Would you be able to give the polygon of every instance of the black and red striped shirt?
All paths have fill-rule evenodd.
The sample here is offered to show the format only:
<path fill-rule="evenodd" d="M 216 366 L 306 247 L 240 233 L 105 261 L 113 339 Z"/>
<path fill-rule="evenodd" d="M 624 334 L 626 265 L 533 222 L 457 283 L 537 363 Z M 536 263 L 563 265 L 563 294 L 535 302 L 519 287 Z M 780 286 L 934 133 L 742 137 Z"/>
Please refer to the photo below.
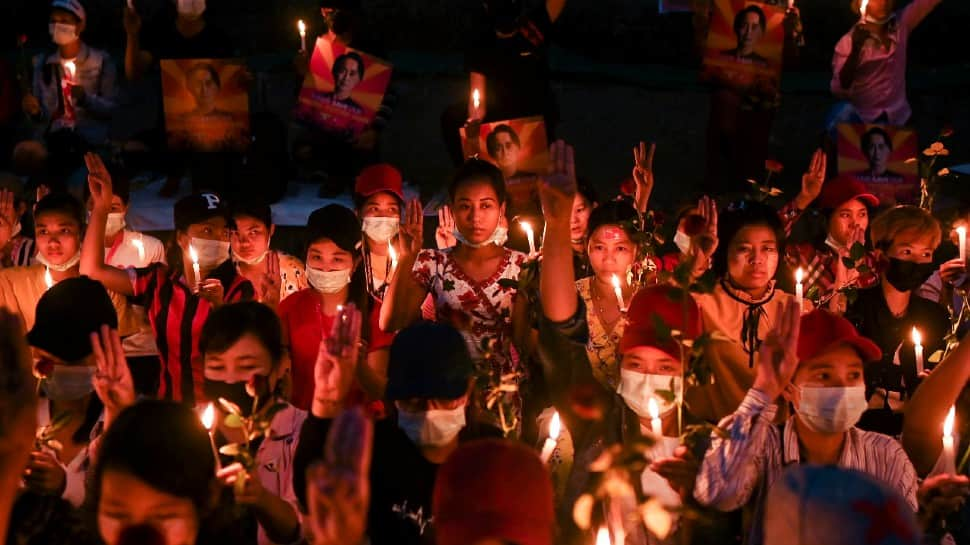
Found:
<path fill-rule="evenodd" d="M 133 289 L 132 303 L 146 307 L 151 325 L 155 334 L 162 365 L 158 398 L 185 402 L 192 405 L 202 398 L 203 367 L 198 341 L 203 326 L 212 308 L 209 302 L 193 293 L 181 273 L 173 271 L 163 264 L 155 263 L 145 268 L 128 268 L 129 275 Z M 254 289 L 250 281 L 238 274 L 232 260 L 228 260 L 208 274 L 207 278 L 219 279 L 224 289 L 224 302 L 229 303 L 254 299 Z"/>

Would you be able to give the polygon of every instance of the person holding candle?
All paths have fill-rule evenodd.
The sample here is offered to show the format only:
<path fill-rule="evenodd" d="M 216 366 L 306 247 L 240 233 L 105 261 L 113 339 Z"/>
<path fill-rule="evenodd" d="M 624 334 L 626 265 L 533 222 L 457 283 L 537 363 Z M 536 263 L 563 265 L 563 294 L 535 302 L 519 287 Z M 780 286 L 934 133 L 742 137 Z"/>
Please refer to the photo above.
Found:
<path fill-rule="evenodd" d="M 484 365 L 492 380 L 514 373 L 525 373 L 512 340 L 524 340 L 527 326 L 524 297 L 514 286 L 509 286 L 507 281 L 517 279 L 527 258 L 525 254 L 505 248 L 500 220 L 504 214 L 507 199 L 504 179 L 500 170 L 484 160 L 472 158 L 457 170 L 449 187 L 450 207 L 454 215 L 458 245 L 444 250 L 422 250 L 423 217 L 420 202 L 408 202 L 405 223 L 401 226 L 402 244 L 399 274 L 395 274 L 382 306 L 380 323 L 384 331 L 395 331 L 418 320 L 424 300 L 430 294 L 434 300 L 438 321 L 453 326 L 462 333 L 477 364 Z M 485 391 L 476 391 L 475 401 L 482 412 L 476 416 L 494 424 L 493 415 L 485 409 Z M 520 393 L 513 395 L 520 404 Z"/>
<path fill-rule="evenodd" d="M 878 360 L 882 355 L 877 345 L 857 332 L 847 320 L 820 309 L 800 317 L 801 309 L 790 300 L 762 344 L 754 382 L 737 409 L 718 424 L 728 435 L 712 434 L 712 443 L 701 464 L 693 496 L 702 504 L 724 511 L 745 507 L 751 515 L 747 544 L 763 544 L 762 525 L 766 494 L 781 477 L 786 466 L 794 464 L 822 464 L 863 471 L 901 494 L 910 508 L 916 512 L 918 483 L 915 469 L 898 443 L 891 437 L 858 429 L 855 425 L 866 408 L 864 363 Z M 777 409 L 775 402 L 780 396 L 795 412 L 780 425 L 773 424 Z"/>
<path fill-rule="evenodd" d="M 866 369 L 867 395 L 870 401 L 870 409 L 859 424 L 861 428 L 897 436 L 902 428 L 902 413 L 906 398 L 911 395 L 922 377 L 918 377 L 911 333 L 914 327 L 922 334 L 923 351 L 926 358 L 945 347 L 944 336 L 949 332 L 950 322 L 948 311 L 938 304 L 919 297 L 915 292 L 934 272 L 933 255 L 941 240 L 941 230 L 937 221 L 929 212 L 914 206 L 898 206 L 882 213 L 871 222 L 871 235 L 880 274 L 880 285 L 859 290 L 856 300 L 848 308 L 845 315 L 862 334 L 872 339 L 881 349 L 883 356 L 879 361 L 871 362 Z"/>
<path fill-rule="evenodd" d="M 303 263 L 297 258 L 270 248 L 270 244 L 276 228 L 272 220 L 272 211 L 268 204 L 243 202 L 235 204 L 232 208 L 232 216 L 235 227 L 230 233 L 230 245 L 231 255 L 239 273 L 250 281 L 257 290 L 257 298 L 261 302 L 275 308 L 289 296 L 308 286 Z"/>
<path fill-rule="evenodd" d="M 254 299 L 255 294 L 252 284 L 238 273 L 229 256 L 229 229 L 232 219 L 224 202 L 216 194 L 206 193 L 189 195 L 176 202 L 174 208 L 175 233 L 167 254 L 166 263 L 154 263 L 145 268 L 118 269 L 104 263 L 104 232 L 113 197 L 111 175 L 97 156 L 89 153 L 86 157 L 89 172 L 88 181 L 92 201 L 91 222 L 85 235 L 81 263 L 81 272 L 101 282 L 109 289 L 127 296 L 135 303 L 145 307 L 156 338 L 162 361 L 158 397 L 191 403 L 202 396 L 202 372 L 197 342 L 203 323 L 212 309 L 225 303 Z M 190 264 L 198 265 L 200 275 L 196 276 Z M 196 264 L 190 258 L 193 250 L 197 257 Z"/>
<path fill-rule="evenodd" d="M 404 206 L 403 177 L 398 169 L 388 163 L 383 163 L 365 167 L 356 178 L 354 189 L 354 202 L 356 211 L 361 220 L 363 233 L 361 250 L 368 290 L 377 301 L 382 300 L 392 278 L 392 261 L 389 256 L 390 246 L 399 244 L 399 233 L 402 213 Z"/>
<path fill-rule="evenodd" d="M 940 248 L 938 253 L 944 261 L 940 264 L 939 269 L 917 290 L 917 295 L 946 307 L 952 307 L 956 313 L 962 308 L 963 300 L 962 291 L 970 287 L 970 275 L 967 275 L 967 262 L 965 254 L 961 259 L 960 247 L 967 249 L 965 232 L 967 228 L 966 220 L 958 219 L 950 232 L 949 241 L 956 246 L 956 253 L 949 249 Z M 958 212 L 958 218 L 963 218 L 970 214 L 970 208 L 963 206 Z M 958 329 L 958 334 L 962 339 L 968 327 L 964 325 Z"/>

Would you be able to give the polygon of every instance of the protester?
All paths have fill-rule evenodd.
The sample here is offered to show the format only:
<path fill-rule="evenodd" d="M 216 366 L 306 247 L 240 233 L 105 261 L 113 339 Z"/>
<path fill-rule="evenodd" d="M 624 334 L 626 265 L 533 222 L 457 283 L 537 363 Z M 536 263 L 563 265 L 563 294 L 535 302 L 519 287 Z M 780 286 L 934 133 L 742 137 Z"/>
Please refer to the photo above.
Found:
<path fill-rule="evenodd" d="M 944 336 L 949 330 L 949 317 L 945 308 L 913 293 L 934 273 L 933 255 L 941 240 L 941 230 L 938 222 L 926 211 L 914 206 L 898 206 L 882 213 L 873 219 L 870 230 L 876 257 L 880 264 L 880 285 L 858 291 L 856 298 L 844 314 L 862 334 L 872 339 L 881 349 L 883 356 L 879 361 L 870 362 L 866 369 L 867 396 L 870 408 L 860 424 L 861 428 L 898 436 L 902 428 L 902 410 L 905 402 L 920 380 L 912 337 L 913 327 L 921 333 L 925 356 L 923 368 L 930 368 L 928 357 L 945 346 Z"/>
<path fill-rule="evenodd" d="M 229 232 L 231 217 L 225 203 L 215 194 L 195 194 L 180 199 L 174 206 L 175 233 L 165 263 L 155 263 L 146 268 L 120 270 L 104 263 L 105 228 L 113 197 L 112 178 L 97 155 L 89 154 L 86 158 L 90 174 L 88 179 L 92 204 L 90 225 L 85 235 L 81 264 L 83 273 L 103 283 L 108 289 L 127 296 L 135 303 L 146 308 L 157 341 L 162 363 L 158 397 L 192 403 L 203 396 L 201 359 L 197 342 L 203 323 L 212 309 L 225 303 L 254 299 L 253 285 L 238 273 L 229 257 Z"/>
<path fill-rule="evenodd" d="M 89 46 L 80 39 L 87 25 L 87 13 L 80 0 L 53 0 L 48 30 L 56 47 L 56 52 L 38 54 L 33 60 L 33 76 L 31 92 L 23 97 L 23 109 L 39 127 L 38 136 L 51 132 L 66 131 L 73 133 L 79 140 L 90 146 L 102 146 L 107 143 L 109 123 L 116 105 L 117 86 L 115 65 L 108 52 Z"/>
<path fill-rule="evenodd" d="M 375 422 L 373 436 L 373 458 L 370 468 L 370 504 L 367 520 L 367 535 L 373 545 L 434 544 L 434 521 L 432 517 L 432 496 L 437 470 L 462 443 L 477 438 L 499 436 L 498 431 L 475 423 L 470 402 L 475 365 L 461 334 L 448 325 L 423 322 L 404 328 L 395 336 L 390 353 L 386 398 L 394 403 L 397 416 Z M 332 420 L 338 413 L 350 389 L 357 364 L 357 354 L 335 358 L 321 345 L 315 371 L 315 387 L 311 412 L 301 430 L 299 447 L 294 464 L 294 486 L 301 499 L 306 490 L 305 469 L 323 453 L 327 436 Z"/>
<path fill-rule="evenodd" d="M 354 203 L 357 214 L 361 221 L 363 234 L 361 247 L 368 290 L 377 301 L 382 300 L 391 279 L 393 261 L 390 257 L 390 247 L 399 244 L 400 221 L 405 202 L 403 191 L 403 179 L 400 171 L 391 165 L 384 163 L 365 167 L 357 177 L 354 188 Z"/>
<path fill-rule="evenodd" d="M 238 272 L 252 283 L 257 290 L 257 300 L 274 308 L 289 296 L 307 287 L 305 267 L 299 259 L 279 251 L 272 250 L 270 246 L 276 227 L 272 220 L 272 211 L 268 204 L 244 204 L 233 205 L 232 214 L 234 227 L 230 235 L 230 250 Z"/>
<path fill-rule="evenodd" d="M 859 22 L 836 43 L 832 64 L 831 90 L 836 97 L 843 100 L 830 114 L 829 127 L 833 129 L 835 124 L 845 122 L 883 123 L 900 127 L 907 124 L 912 114 L 906 95 L 906 74 L 908 47 L 911 33 L 943 0 L 918 0 L 910 3 L 896 13 L 896 0 L 853 1 L 853 6 L 858 10 L 865 3 L 866 9 Z"/>
<path fill-rule="evenodd" d="M 752 511 L 747 543 L 763 543 L 762 525 L 767 491 L 779 480 L 786 465 L 803 463 L 835 465 L 864 472 L 898 492 L 912 511 L 917 509 L 917 478 L 914 468 L 897 442 L 884 435 L 854 428 L 866 406 L 863 364 L 881 358 L 879 346 L 858 333 L 847 320 L 819 309 L 800 318 L 801 309 L 792 301 L 788 301 L 762 344 L 754 382 L 736 411 L 720 422 L 718 426 L 727 431 L 727 437 L 712 435 L 712 444 L 701 465 L 694 492 L 697 501 L 723 511 L 747 507 Z M 794 408 L 794 413 L 780 426 L 772 423 L 778 410 L 774 401 L 780 396 Z"/>
<path fill-rule="evenodd" d="M 587 240 L 589 233 L 589 221 L 592 211 L 600 204 L 596 191 L 589 182 L 581 178 L 577 178 L 577 188 L 574 200 L 570 222 L 570 240 L 573 250 L 574 275 L 576 280 L 590 276 L 592 272 L 586 252 L 587 248 Z"/>
<path fill-rule="evenodd" d="M 34 241 L 24 231 L 22 220 L 27 210 L 27 203 L 23 194 L 23 184 L 20 179 L 12 175 L 7 175 L 0 182 L 0 236 L 0 266 L 7 267 L 29 265 L 34 252 Z"/>
<path fill-rule="evenodd" d="M 199 349 L 204 359 L 204 392 L 209 400 L 228 400 L 241 409 L 241 416 L 259 419 L 268 426 L 260 441 L 250 442 L 245 430 L 233 425 L 222 403 L 214 403 L 220 416 L 215 429 L 217 446 L 222 442 L 251 446 L 248 455 L 253 462 L 250 468 L 237 462 L 219 471 L 218 475 L 228 486 L 232 486 L 237 504 L 247 506 L 259 525 L 257 542 L 261 545 L 276 543 L 286 544 L 298 541 L 302 536 L 296 497 L 293 488 L 293 457 L 298 447 L 299 431 L 307 414 L 282 400 L 282 379 L 286 371 L 284 363 L 285 356 L 279 319 L 269 307 L 257 302 L 240 302 L 219 307 L 207 319 L 199 340 Z M 238 480 L 245 482 L 240 488 Z"/>
<path fill-rule="evenodd" d="M 401 228 L 403 252 L 381 310 L 381 326 L 384 331 L 398 330 L 420 319 L 421 306 L 428 294 L 434 299 L 438 320 L 459 330 L 465 338 L 476 365 L 482 366 L 492 382 L 498 383 L 501 377 L 522 372 L 512 339 L 524 339 L 527 323 L 524 314 L 524 303 L 517 302 L 516 289 L 503 284 L 502 280 L 516 280 L 527 258 L 525 254 L 504 248 L 504 230 L 500 223 L 507 201 L 504 180 L 498 168 L 480 159 L 469 159 L 456 173 L 449 187 L 450 206 L 454 214 L 458 246 L 443 250 L 422 250 L 423 217 L 420 202 L 408 202 L 405 223 Z M 495 425 L 499 419 L 485 411 L 485 391 L 478 390 L 474 398 L 483 412 L 477 416 Z M 520 406 L 521 400 L 516 391 L 516 405 Z"/>

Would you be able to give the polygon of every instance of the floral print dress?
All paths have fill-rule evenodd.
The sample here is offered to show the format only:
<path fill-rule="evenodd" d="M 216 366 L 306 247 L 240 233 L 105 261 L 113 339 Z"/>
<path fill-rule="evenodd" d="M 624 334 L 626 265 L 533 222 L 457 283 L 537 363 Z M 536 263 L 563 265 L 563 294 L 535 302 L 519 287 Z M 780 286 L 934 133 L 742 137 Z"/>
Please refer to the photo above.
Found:
<path fill-rule="evenodd" d="M 618 387 L 620 378 L 618 349 L 619 341 L 623 334 L 628 321 L 626 315 L 621 316 L 611 331 L 607 331 L 595 310 L 595 304 L 592 296 L 590 283 L 594 277 L 587 277 L 576 281 L 577 290 L 586 307 L 586 321 L 589 334 L 586 349 L 594 378 L 610 391 L 616 391 Z"/>

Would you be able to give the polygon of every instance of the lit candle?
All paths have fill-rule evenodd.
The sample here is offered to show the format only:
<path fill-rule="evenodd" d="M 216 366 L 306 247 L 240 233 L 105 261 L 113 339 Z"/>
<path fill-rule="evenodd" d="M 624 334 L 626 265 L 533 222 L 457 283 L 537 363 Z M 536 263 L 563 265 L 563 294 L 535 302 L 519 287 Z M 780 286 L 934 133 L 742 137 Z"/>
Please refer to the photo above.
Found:
<path fill-rule="evenodd" d="M 214 433 L 213 429 L 215 421 L 215 412 L 213 404 L 209 403 L 200 418 L 203 425 L 206 429 L 208 433 L 216 465 L 217 471 L 221 469 L 221 462 L 217 448 L 214 439 Z"/>
<path fill-rule="evenodd" d="M 54 284 L 54 283 L 49 267 L 45 267 L 44 280 L 47 289 L 50 289 Z"/>
<path fill-rule="evenodd" d="M 527 236 L 529 247 L 529 257 L 531 258 L 536 256 L 536 252 L 534 236 L 534 232 L 531 226 L 528 222 L 524 221 L 520 221 L 521 228 L 524 230 Z"/>
<path fill-rule="evenodd" d="M 199 267 L 198 255 L 193 246 L 190 243 L 189 248 L 190 257 L 192 261 L 192 265 L 194 276 L 194 281 L 197 286 L 201 283 L 200 266 Z"/>
<path fill-rule="evenodd" d="M 301 40 L 301 47 L 300 51 L 305 53 L 306 49 L 306 25 L 302 19 L 298 21 L 298 25 L 297 23 L 299 33 Z"/>
<path fill-rule="evenodd" d="M 141 262 L 144 260 L 145 254 L 144 244 L 142 239 L 142 235 L 140 233 L 131 240 L 131 244 L 136 248 L 138 255 L 139 261 Z M 141 266 L 142 262 L 138 265 Z"/>
<path fill-rule="evenodd" d="M 624 302 L 623 295 L 619 278 L 616 274 L 612 274 L 611 280 L 613 287 L 614 293 L 616 297 L 620 312 L 626 312 L 627 309 Z"/>
<path fill-rule="evenodd" d="M 870 0 L 862 0 L 860 8 L 860 20 L 864 23 L 866 19 L 867 8 L 869 1 Z"/>
<path fill-rule="evenodd" d="M 966 263 L 967 259 L 967 228 L 964 226 L 960 226 L 955 229 L 958 235 L 959 255 L 960 261 Z"/>
<path fill-rule="evenodd" d="M 795 275 L 796 282 L 795 289 L 795 296 L 797 305 L 801 310 L 803 302 L 803 281 L 804 273 L 803 269 L 800 267 L 796 270 Z"/>
<path fill-rule="evenodd" d="M 64 69 L 67 81 L 69 82 L 73 82 L 75 74 L 76 66 L 75 61 L 71 60 L 64 62 Z"/>
<path fill-rule="evenodd" d="M 660 437 L 663 435 L 662 430 L 662 422 L 660 418 L 659 406 L 656 400 L 652 396 L 648 402 L 648 410 L 651 420 L 651 431 L 655 436 Z"/>
<path fill-rule="evenodd" d="M 473 107 L 477 112 L 480 107 L 480 102 L 481 98 L 480 94 L 480 90 L 476 88 L 472 93 Z"/>
<path fill-rule="evenodd" d="M 596 537 L 595 545 L 611 545 L 608 528 L 604 527 L 600 527 L 597 532 Z"/>
<path fill-rule="evenodd" d="M 953 433 L 955 414 L 955 407 L 951 407 L 943 425 L 943 433 L 942 442 L 943 440 L 942 465 L 943 473 L 950 475 L 956 475 L 955 460 L 955 443 Z"/>
<path fill-rule="evenodd" d="M 923 347 L 921 343 L 921 335 L 917 328 L 913 327 L 911 335 L 913 344 L 914 344 L 915 358 L 917 374 L 921 374 L 923 372 L 924 368 Z"/>
<path fill-rule="evenodd" d="M 794 6 L 795 0 L 788 0 L 788 9 L 792 9 Z"/>
<path fill-rule="evenodd" d="M 395 249 L 391 241 L 388 241 L 388 250 L 389 256 L 391 263 L 391 271 L 392 273 L 396 270 L 398 259 Z"/>
<path fill-rule="evenodd" d="M 542 463 L 547 464 L 557 444 L 558 438 L 561 432 L 561 422 L 558 412 L 555 412 L 550 422 L 548 436 L 543 445 L 540 456 Z"/>

